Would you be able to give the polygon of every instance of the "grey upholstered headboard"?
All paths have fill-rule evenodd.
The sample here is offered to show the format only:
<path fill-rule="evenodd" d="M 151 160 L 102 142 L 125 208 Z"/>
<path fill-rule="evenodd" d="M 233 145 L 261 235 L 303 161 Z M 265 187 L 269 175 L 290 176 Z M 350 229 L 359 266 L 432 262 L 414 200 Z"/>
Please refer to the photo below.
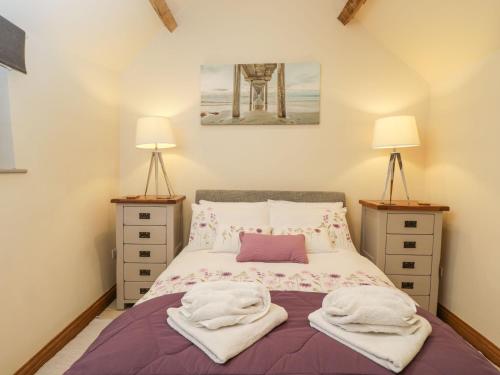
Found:
<path fill-rule="evenodd" d="M 275 200 L 282 200 L 298 202 L 343 202 L 345 207 L 345 194 L 341 192 L 304 191 L 293 191 L 239 190 L 196 190 L 195 201 L 198 204 L 200 200 L 204 200 L 218 202 L 256 202 L 267 201 L 268 199 Z"/>

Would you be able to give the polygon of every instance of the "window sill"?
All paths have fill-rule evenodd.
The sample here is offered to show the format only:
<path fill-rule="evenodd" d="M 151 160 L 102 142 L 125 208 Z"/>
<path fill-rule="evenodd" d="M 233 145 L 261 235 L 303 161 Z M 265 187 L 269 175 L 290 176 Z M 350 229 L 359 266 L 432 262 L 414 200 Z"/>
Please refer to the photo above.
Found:
<path fill-rule="evenodd" d="M 29 171 L 26 169 L 19 169 L 15 168 L 13 169 L 0 169 L 0 174 L 25 174 Z"/>

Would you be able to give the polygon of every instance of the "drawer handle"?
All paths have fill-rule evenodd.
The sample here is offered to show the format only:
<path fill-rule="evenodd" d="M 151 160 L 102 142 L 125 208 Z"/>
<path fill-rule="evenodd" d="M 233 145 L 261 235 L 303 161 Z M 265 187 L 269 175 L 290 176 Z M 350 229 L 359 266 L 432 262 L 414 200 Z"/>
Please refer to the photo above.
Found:
<path fill-rule="evenodd" d="M 404 224 L 405 228 L 417 228 L 417 221 L 415 220 L 405 220 Z"/>
<path fill-rule="evenodd" d="M 141 295 L 146 294 L 149 290 L 151 288 L 141 288 L 140 287 L 139 292 Z"/>
<path fill-rule="evenodd" d="M 151 233 L 149 232 L 139 232 L 139 238 L 149 238 L 151 237 Z"/>
<path fill-rule="evenodd" d="M 151 274 L 151 270 L 149 269 L 140 269 L 139 271 L 139 275 L 142 276 L 150 276 Z"/>
<path fill-rule="evenodd" d="M 401 285 L 401 289 L 414 289 L 414 282 L 402 282 Z"/>
<path fill-rule="evenodd" d="M 414 269 L 415 267 L 415 262 L 402 262 L 402 268 L 405 269 Z"/>
<path fill-rule="evenodd" d="M 146 257 L 151 257 L 151 251 L 144 250 L 140 250 L 142 251 L 139 251 L 139 257 L 148 258 Z"/>
<path fill-rule="evenodd" d="M 416 247 L 416 241 L 404 241 L 404 248 L 407 249 L 412 248 L 410 249 L 415 249 Z"/>
<path fill-rule="evenodd" d="M 143 212 L 139 213 L 139 219 L 142 220 L 150 220 L 150 213 L 141 213 Z"/>

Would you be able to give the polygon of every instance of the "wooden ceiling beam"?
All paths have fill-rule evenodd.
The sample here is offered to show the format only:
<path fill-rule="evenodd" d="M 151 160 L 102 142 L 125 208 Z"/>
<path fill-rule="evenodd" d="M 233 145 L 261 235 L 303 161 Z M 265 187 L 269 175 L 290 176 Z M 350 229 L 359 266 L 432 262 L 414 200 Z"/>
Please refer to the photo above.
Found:
<path fill-rule="evenodd" d="M 352 20 L 363 4 L 365 4 L 366 0 L 348 0 L 346 4 L 338 17 L 338 20 L 344 25 L 346 25 Z"/>
<path fill-rule="evenodd" d="M 177 27 L 177 23 L 172 13 L 165 0 L 149 0 L 152 6 L 163 23 L 170 32 L 173 32 Z"/>

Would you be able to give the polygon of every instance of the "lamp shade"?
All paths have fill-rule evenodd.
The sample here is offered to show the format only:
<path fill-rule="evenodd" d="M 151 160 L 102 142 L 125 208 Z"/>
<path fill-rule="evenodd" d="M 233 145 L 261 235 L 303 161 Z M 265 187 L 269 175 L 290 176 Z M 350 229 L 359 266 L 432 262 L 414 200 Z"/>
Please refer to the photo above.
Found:
<path fill-rule="evenodd" d="M 136 147 L 142 149 L 162 149 L 171 148 L 176 146 L 175 139 L 168 119 L 164 117 L 144 117 L 138 119 L 136 131 Z"/>
<path fill-rule="evenodd" d="M 372 148 L 390 148 L 413 147 L 420 145 L 420 141 L 417 127 L 415 119 L 413 116 L 392 116 L 378 119 L 375 123 Z"/>

